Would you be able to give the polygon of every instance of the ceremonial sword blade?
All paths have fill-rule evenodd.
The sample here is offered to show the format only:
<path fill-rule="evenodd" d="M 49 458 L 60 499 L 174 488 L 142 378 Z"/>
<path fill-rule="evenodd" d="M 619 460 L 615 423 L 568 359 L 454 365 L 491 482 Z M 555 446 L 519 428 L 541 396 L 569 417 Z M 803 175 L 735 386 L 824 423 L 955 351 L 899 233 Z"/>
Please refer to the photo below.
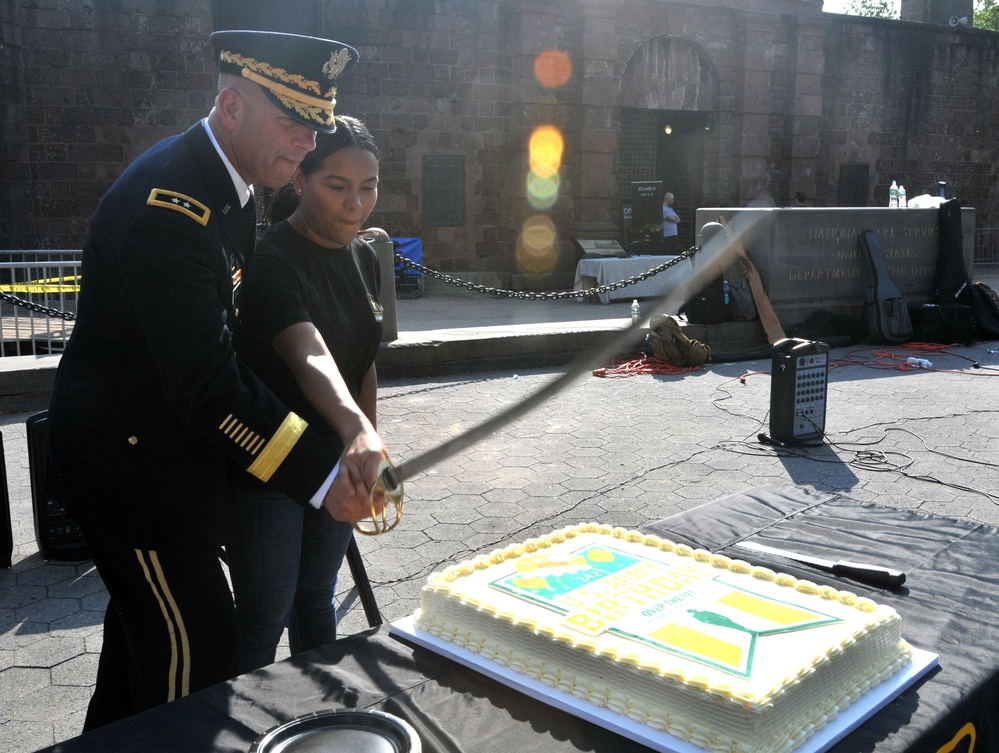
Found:
<path fill-rule="evenodd" d="M 645 327 L 654 314 L 661 313 L 673 314 L 694 295 L 736 261 L 754 229 L 762 218 L 763 214 L 748 213 L 736 216 L 728 233 L 715 235 L 704 247 L 681 259 L 673 269 L 673 287 L 653 304 L 651 311 L 621 330 L 616 330 L 601 338 L 596 345 L 573 360 L 566 371 L 518 403 L 503 410 L 468 430 L 396 466 L 391 480 L 385 472 L 382 479 L 386 489 L 398 488 L 401 483 L 477 443 L 518 419 L 555 395 L 573 381 L 613 357 Z"/>

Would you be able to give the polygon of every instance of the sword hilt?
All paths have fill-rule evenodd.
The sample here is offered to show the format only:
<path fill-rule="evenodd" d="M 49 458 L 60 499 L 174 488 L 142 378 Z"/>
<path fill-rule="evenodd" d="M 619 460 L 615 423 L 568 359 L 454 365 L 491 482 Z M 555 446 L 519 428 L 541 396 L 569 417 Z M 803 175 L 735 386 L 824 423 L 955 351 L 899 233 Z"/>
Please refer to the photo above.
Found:
<path fill-rule="evenodd" d="M 397 526 L 402 517 L 403 499 L 403 484 L 401 476 L 391 461 L 383 458 L 378 465 L 375 482 L 369 494 L 369 500 L 371 508 L 371 517 L 363 519 L 352 524 L 355 530 L 364 535 L 377 535 L 388 532 Z M 377 503 L 380 496 L 382 504 L 380 511 Z"/>

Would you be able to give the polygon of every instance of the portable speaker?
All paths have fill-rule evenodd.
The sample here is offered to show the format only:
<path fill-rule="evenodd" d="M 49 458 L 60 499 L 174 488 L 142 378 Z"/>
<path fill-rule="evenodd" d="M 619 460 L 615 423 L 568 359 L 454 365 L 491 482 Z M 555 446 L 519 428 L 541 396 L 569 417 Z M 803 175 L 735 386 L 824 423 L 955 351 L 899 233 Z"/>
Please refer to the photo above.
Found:
<path fill-rule="evenodd" d="M 78 561 L 90 559 L 91 555 L 77 525 L 65 510 L 61 502 L 54 496 L 48 461 L 46 441 L 47 425 L 47 410 L 28 417 L 26 423 L 30 482 L 32 495 L 34 524 L 36 539 L 42 557 L 47 560 Z"/>
<path fill-rule="evenodd" d="M 791 444 L 811 443 L 815 440 L 821 440 L 824 434 L 828 377 L 829 346 L 824 343 L 798 339 L 786 338 L 775 343 L 773 347 L 770 419 L 770 436 L 776 441 Z"/>

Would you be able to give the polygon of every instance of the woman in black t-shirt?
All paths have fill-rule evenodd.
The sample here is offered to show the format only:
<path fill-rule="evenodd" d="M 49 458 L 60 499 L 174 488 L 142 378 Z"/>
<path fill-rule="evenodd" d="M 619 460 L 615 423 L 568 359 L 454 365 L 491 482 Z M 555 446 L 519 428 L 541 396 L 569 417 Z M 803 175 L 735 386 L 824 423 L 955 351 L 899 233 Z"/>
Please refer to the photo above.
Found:
<path fill-rule="evenodd" d="M 379 270 L 374 250 L 357 236 L 377 201 L 378 150 L 367 128 L 355 118 L 336 116 L 336 133 L 317 135 L 317 147 L 303 161 L 278 201 L 295 206 L 290 216 L 274 225 L 260 242 L 246 274 L 236 338 L 236 354 L 292 409 L 318 430 L 339 441 L 344 448 L 337 472 L 347 475 L 356 489 L 365 490 L 364 480 L 388 453 L 375 428 L 377 381 L 374 362 L 382 335 L 382 309 L 378 302 Z M 292 654 L 308 650 L 335 640 L 334 594 L 337 574 L 352 534 L 351 525 L 334 520 L 321 506 L 306 507 L 254 481 L 248 474 L 233 475 L 226 547 L 240 630 L 240 673 L 273 663 L 281 633 L 288 626 Z"/>

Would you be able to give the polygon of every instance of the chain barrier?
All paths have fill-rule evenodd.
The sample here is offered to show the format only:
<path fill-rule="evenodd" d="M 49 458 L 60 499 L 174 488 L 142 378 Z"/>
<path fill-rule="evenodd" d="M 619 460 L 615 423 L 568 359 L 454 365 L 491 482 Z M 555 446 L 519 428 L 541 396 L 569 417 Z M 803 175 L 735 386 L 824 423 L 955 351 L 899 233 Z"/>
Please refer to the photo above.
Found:
<path fill-rule="evenodd" d="M 407 269 L 413 269 L 443 282 L 475 292 L 492 295 L 497 297 L 533 300 L 554 300 L 591 297 L 622 288 L 641 282 L 679 263 L 685 259 L 693 256 L 697 249 L 693 247 L 664 263 L 638 275 L 613 283 L 581 290 L 550 292 L 506 290 L 468 282 L 437 271 L 395 253 L 395 260 Z"/>
<path fill-rule="evenodd" d="M 402 264 L 404 268 L 416 270 L 423 274 L 449 284 L 475 292 L 506 298 L 529 300 L 557 300 L 592 297 L 639 283 L 674 266 L 695 253 L 697 247 L 693 247 L 679 255 L 645 272 L 620 281 L 592 288 L 569 291 L 515 291 L 475 284 L 440 272 L 413 261 L 396 253 L 395 261 Z M 0 290 L 0 300 L 45 315 L 66 320 L 74 320 L 78 317 L 73 313 L 62 311 L 20 298 Z"/>
<path fill-rule="evenodd" d="M 42 313 L 50 317 L 63 319 L 68 321 L 77 319 L 76 314 L 41 305 L 37 303 L 19 298 L 6 292 L 0 291 L 0 300 L 35 312 Z"/>

